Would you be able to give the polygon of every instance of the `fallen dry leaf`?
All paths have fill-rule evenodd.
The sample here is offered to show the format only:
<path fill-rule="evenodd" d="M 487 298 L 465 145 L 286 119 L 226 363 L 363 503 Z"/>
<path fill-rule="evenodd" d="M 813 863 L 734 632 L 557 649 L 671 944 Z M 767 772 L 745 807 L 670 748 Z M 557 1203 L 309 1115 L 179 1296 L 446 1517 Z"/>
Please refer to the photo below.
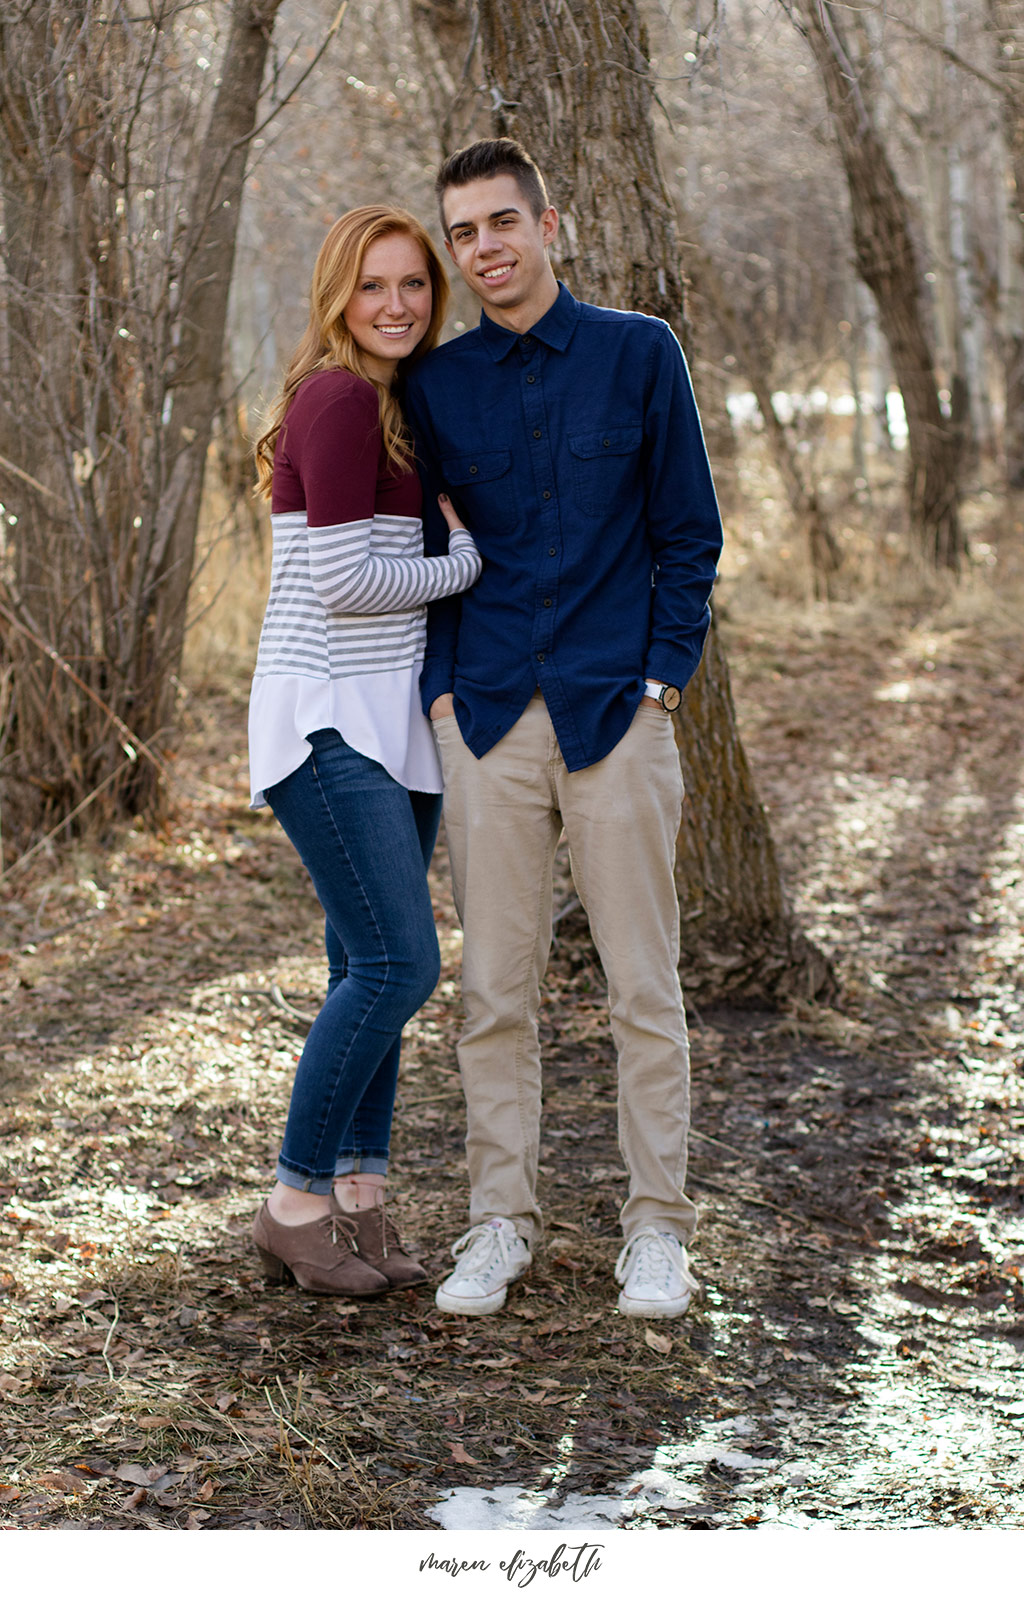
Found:
<path fill-rule="evenodd" d="M 651 1348 L 661 1354 L 666 1355 L 670 1354 L 673 1348 L 673 1343 L 670 1337 L 656 1332 L 649 1328 L 644 1332 L 645 1343 Z"/>
<path fill-rule="evenodd" d="M 460 1464 L 480 1464 L 478 1459 L 467 1453 L 461 1442 L 457 1442 L 449 1446 L 450 1451 L 453 1462 Z"/>
<path fill-rule="evenodd" d="M 114 1476 L 124 1482 L 136 1484 L 154 1493 L 159 1493 L 182 1480 L 183 1473 L 167 1472 L 160 1466 L 146 1468 L 137 1463 L 124 1463 L 115 1471 Z"/>
<path fill-rule="evenodd" d="M 73 1494 L 79 1492 L 82 1487 L 82 1479 L 73 1473 L 58 1470 L 40 1474 L 35 1481 L 38 1486 L 56 1489 L 63 1493 Z"/>

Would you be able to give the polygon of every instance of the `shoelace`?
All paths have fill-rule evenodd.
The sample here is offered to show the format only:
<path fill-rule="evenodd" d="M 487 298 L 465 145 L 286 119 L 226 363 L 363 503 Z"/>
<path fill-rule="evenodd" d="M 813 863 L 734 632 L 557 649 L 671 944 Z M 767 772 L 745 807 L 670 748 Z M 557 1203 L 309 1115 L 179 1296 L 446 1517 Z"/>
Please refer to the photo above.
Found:
<path fill-rule="evenodd" d="M 355 1226 L 349 1222 L 347 1217 L 339 1212 L 330 1212 L 322 1220 L 322 1226 L 329 1227 L 332 1244 L 337 1247 L 339 1243 L 338 1233 L 339 1229 L 344 1237 L 342 1248 L 347 1247 L 350 1252 L 357 1254 L 355 1240 Z"/>
<path fill-rule="evenodd" d="M 468 1275 L 486 1266 L 490 1260 L 493 1243 L 497 1240 L 503 1265 L 509 1265 L 509 1250 L 503 1229 L 493 1228 L 487 1223 L 476 1225 L 459 1238 L 452 1247 L 452 1254 L 457 1260 L 465 1254 L 465 1259 L 460 1261 L 460 1270 L 463 1275 Z"/>
<path fill-rule="evenodd" d="M 389 1252 L 389 1246 L 401 1247 L 401 1241 L 397 1226 L 392 1222 L 385 1209 L 385 1201 L 382 1194 L 380 1202 L 380 1226 L 382 1255 L 387 1259 Z"/>
<path fill-rule="evenodd" d="M 644 1229 L 624 1246 L 617 1260 L 615 1272 L 618 1278 L 628 1275 L 626 1270 L 628 1261 L 630 1271 L 636 1266 L 658 1288 L 668 1292 L 674 1274 L 681 1276 L 684 1286 L 695 1292 L 698 1286 L 696 1280 L 683 1263 L 686 1257 L 677 1257 L 665 1236 L 653 1229 Z"/>

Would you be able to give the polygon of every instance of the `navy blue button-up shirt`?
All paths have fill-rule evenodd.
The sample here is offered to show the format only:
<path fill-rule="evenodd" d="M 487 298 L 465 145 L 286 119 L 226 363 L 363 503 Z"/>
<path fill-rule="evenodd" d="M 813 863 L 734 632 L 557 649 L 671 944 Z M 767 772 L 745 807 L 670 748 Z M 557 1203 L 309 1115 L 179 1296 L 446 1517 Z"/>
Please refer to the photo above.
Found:
<path fill-rule="evenodd" d="M 470 592 L 431 606 L 421 689 L 425 711 L 440 694 L 454 692 L 457 721 L 468 747 L 480 758 L 511 729 L 539 685 L 569 771 L 600 761 L 624 735 L 643 696 L 646 676 L 683 688 L 698 665 L 710 618 L 708 603 L 722 541 L 721 522 L 700 424 L 682 351 L 669 326 L 658 319 L 581 303 L 561 284 L 557 301 L 524 336 L 482 315 L 479 326 L 436 350 L 410 371 L 404 402 L 424 480 L 425 547 L 429 553 L 446 550 L 447 530 L 435 503 L 440 488 L 447 490 L 484 556 L 484 573 Z"/>

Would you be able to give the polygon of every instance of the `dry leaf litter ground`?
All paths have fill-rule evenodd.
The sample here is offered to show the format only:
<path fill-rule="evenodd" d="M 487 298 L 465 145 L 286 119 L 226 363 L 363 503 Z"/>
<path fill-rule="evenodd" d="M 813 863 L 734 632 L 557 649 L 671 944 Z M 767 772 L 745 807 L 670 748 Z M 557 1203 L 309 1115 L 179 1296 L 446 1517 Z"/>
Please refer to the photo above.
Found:
<path fill-rule="evenodd" d="M 744 731 L 798 907 L 809 929 L 835 954 L 845 989 L 837 1009 L 799 1006 L 780 1016 L 726 1009 L 694 1015 L 692 1190 L 704 1213 L 694 1261 L 707 1292 L 684 1321 L 646 1324 L 617 1315 L 612 1277 L 623 1176 L 614 1133 L 615 1078 L 599 975 L 583 929 L 566 917 L 546 988 L 545 1249 L 499 1316 L 448 1318 L 420 1291 L 361 1306 L 264 1286 L 247 1233 L 274 1157 L 295 1058 L 323 980 L 317 908 L 270 816 L 246 809 L 242 691 L 205 693 L 192 702 L 174 823 L 159 837 L 130 829 L 109 848 L 38 859 L 5 881 L 0 986 L 3 1164 L 0 1170 L 0 1525 L 12 1528 L 366 1528 L 491 1527 L 1021 1526 L 1023 1515 L 1024 1218 L 1021 995 L 1024 667 L 1017 582 L 1002 569 L 943 602 L 761 607 L 755 622 L 726 588 L 725 623 Z M 465 1221 L 462 1107 L 454 1061 L 459 943 L 441 848 L 433 882 L 446 968 L 438 991 L 408 1031 L 394 1151 L 394 1197 L 436 1280 Z"/>

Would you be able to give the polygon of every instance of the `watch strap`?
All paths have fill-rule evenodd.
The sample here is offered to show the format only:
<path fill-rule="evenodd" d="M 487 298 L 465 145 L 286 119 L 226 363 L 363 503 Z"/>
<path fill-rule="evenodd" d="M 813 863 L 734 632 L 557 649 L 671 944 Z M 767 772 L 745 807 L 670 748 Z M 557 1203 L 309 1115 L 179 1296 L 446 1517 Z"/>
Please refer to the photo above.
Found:
<path fill-rule="evenodd" d="M 679 692 L 673 685 L 662 683 L 661 681 L 645 680 L 645 688 L 647 695 L 654 699 L 669 713 L 677 709 Z M 666 703 L 666 693 L 670 693 L 676 704 L 670 707 Z"/>

